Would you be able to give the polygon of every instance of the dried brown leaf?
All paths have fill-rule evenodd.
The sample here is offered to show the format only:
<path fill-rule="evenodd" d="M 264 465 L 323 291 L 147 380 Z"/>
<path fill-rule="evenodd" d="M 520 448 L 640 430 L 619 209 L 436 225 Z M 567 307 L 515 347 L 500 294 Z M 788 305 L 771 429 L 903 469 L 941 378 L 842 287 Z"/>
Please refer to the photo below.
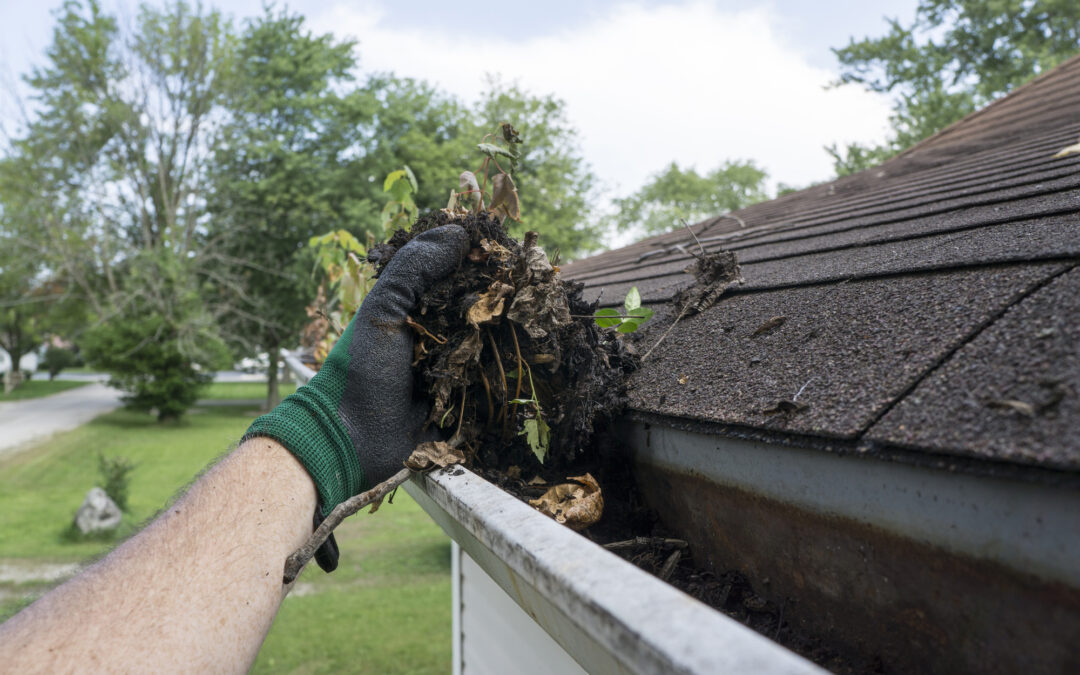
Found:
<path fill-rule="evenodd" d="M 447 443 L 442 441 L 420 443 L 410 456 L 405 460 L 404 465 L 414 471 L 423 471 L 438 467 L 444 467 L 456 464 L 462 464 L 466 461 L 463 452 Z"/>
<path fill-rule="evenodd" d="M 506 317 L 519 325 L 534 339 L 541 339 L 561 327 L 569 324 L 572 321 L 565 296 L 560 285 L 556 281 L 543 284 L 526 286 L 517 292 Z"/>
<path fill-rule="evenodd" d="M 584 529 L 594 524 L 600 519 L 603 509 L 603 499 L 599 485 L 589 473 L 582 476 L 571 477 L 567 480 L 576 482 L 556 485 L 548 490 L 539 498 L 529 502 L 534 508 L 576 531 Z"/>
<path fill-rule="evenodd" d="M 511 285 L 496 281 L 490 286 L 488 290 L 480 295 L 477 301 L 467 309 L 467 320 L 469 324 L 478 329 L 480 325 L 498 321 L 505 309 L 505 299 L 514 292 Z"/>
<path fill-rule="evenodd" d="M 492 177 L 493 194 L 492 198 L 491 211 L 505 219 L 507 217 L 517 221 L 521 221 L 519 196 L 512 178 L 507 173 L 499 173 Z"/>

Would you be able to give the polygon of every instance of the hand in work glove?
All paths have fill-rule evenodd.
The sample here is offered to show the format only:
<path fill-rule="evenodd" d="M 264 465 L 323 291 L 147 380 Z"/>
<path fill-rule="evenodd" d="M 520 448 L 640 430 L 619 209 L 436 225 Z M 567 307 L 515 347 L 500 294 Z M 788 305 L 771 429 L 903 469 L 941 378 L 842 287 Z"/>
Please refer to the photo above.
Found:
<path fill-rule="evenodd" d="M 292 452 L 305 467 L 316 485 L 319 498 L 316 523 L 341 502 L 396 474 L 419 441 L 421 429 L 431 404 L 413 397 L 413 333 L 404 322 L 424 291 L 433 283 L 457 269 L 469 249 L 469 237 L 460 226 L 450 225 L 423 232 L 401 248 L 387 265 L 354 318 L 311 381 L 281 402 L 273 411 L 256 419 L 243 439 L 265 436 L 275 439 Z M 331 537 L 315 557 L 327 572 L 336 567 L 336 545 Z"/>

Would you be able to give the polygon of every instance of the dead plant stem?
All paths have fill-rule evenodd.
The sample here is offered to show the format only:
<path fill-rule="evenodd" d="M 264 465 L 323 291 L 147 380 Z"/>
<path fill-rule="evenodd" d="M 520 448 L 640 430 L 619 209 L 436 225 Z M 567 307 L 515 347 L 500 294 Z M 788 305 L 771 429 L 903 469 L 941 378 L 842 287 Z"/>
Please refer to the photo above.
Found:
<path fill-rule="evenodd" d="M 684 306 L 680 313 L 675 320 L 664 333 L 644 355 L 642 358 L 642 362 L 648 359 L 652 352 L 663 342 L 686 313 L 689 308 L 691 303 L 688 301 Z"/>
<path fill-rule="evenodd" d="M 317 549 L 324 543 L 331 533 L 344 519 L 371 504 L 376 504 L 408 479 L 412 473 L 411 469 L 403 468 L 391 477 L 367 491 L 354 496 L 336 506 L 304 544 L 287 558 L 284 569 L 283 583 L 288 584 L 296 579 L 304 567 L 314 555 Z"/>

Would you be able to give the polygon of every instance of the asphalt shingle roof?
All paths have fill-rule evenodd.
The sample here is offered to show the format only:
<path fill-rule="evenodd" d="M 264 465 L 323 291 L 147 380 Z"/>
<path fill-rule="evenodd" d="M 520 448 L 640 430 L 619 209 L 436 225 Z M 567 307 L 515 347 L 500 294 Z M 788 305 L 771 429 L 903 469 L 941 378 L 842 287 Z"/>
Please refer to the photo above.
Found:
<path fill-rule="evenodd" d="M 703 314 L 681 321 L 631 381 L 632 408 L 646 413 L 847 442 L 1074 471 L 1080 469 L 1080 269 L 1072 270 L 1080 261 L 1080 154 L 1056 159 L 1053 154 L 1080 139 L 1080 60 L 1079 56 L 878 167 L 694 225 L 693 230 L 707 250 L 730 249 L 738 254 L 746 282 Z M 564 276 L 585 283 L 587 297 L 616 306 L 631 286 L 638 286 L 646 303 L 661 309 L 674 294 L 694 281 L 684 271 L 697 245 L 684 229 L 564 266 Z M 639 341 L 647 348 L 670 323 L 670 313 L 662 311 Z M 757 336 L 754 332 L 774 317 L 784 317 L 782 325 Z M 795 407 L 775 409 L 802 389 Z"/>

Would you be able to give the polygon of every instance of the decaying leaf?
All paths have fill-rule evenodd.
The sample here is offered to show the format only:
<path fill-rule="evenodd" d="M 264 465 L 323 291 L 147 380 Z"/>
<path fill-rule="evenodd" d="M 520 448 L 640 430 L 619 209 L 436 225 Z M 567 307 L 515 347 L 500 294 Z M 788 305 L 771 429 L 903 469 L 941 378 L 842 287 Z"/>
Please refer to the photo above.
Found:
<path fill-rule="evenodd" d="M 728 288 L 744 282 L 735 252 L 722 250 L 706 254 L 696 259 L 684 271 L 694 277 L 697 283 L 679 293 L 673 300 L 680 313 L 688 316 L 705 311 L 714 304 Z"/>
<path fill-rule="evenodd" d="M 554 269 L 549 261 L 543 248 L 539 246 L 534 245 L 525 250 L 524 255 L 524 270 L 528 277 L 529 282 L 534 283 L 539 283 L 550 280 L 554 274 Z"/>
<path fill-rule="evenodd" d="M 476 302 L 470 306 L 467 312 L 467 320 L 469 324 L 476 328 L 483 324 L 497 321 L 501 316 L 505 308 L 505 299 L 514 292 L 511 285 L 496 281 L 491 286 L 486 292 L 481 294 Z"/>
<path fill-rule="evenodd" d="M 769 408 L 762 410 L 762 413 L 767 415 L 778 414 L 790 414 L 802 412 L 808 407 L 806 404 L 800 403 L 794 400 L 779 400 Z"/>
<path fill-rule="evenodd" d="M 521 139 L 518 131 L 514 129 L 510 123 L 506 122 L 502 122 L 500 126 L 503 138 L 508 143 L 514 143 L 518 144 L 522 143 L 522 139 Z"/>
<path fill-rule="evenodd" d="M 413 452 L 404 462 L 405 466 L 414 471 L 423 471 L 433 468 L 465 463 L 465 458 L 461 449 L 453 447 L 448 443 L 441 441 L 420 443 Z"/>
<path fill-rule="evenodd" d="M 488 239 L 482 239 L 480 243 L 481 249 L 492 259 L 500 263 L 505 263 L 511 260 L 515 256 L 512 252 L 495 241 Z"/>
<path fill-rule="evenodd" d="M 763 335 L 770 334 L 786 322 L 786 316 L 775 316 L 766 321 L 753 331 L 750 337 L 757 337 Z"/>
<path fill-rule="evenodd" d="M 504 219 L 508 217 L 516 221 L 521 221 L 519 197 L 516 187 L 511 177 L 505 173 L 499 173 L 492 177 L 493 191 L 491 209 L 494 213 Z"/>
<path fill-rule="evenodd" d="M 589 473 L 568 479 L 576 482 L 559 484 L 549 489 L 539 498 L 529 502 L 534 508 L 576 531 L 584 529 L 594 524 L 600 519 L 603 509 L 603 499 L 599 485 Z"/>
<path fill-rule="evenodd" d="M 554 282 L 543 284 L 527 286 L 518 291 L 506 316 L 519 325 L 534 339 L 541 339 L 561 327 L 569 324 L 572 320 L 565 297 L 561 291 L 561 286 Z"/>
<path fill-rule="evenodd" d="M 462 194 L 457 196 L 465 198 L 465 203 L 471 205 L 472 208 L 482 208 L 482 196 L 477 179 L 474 173 L 470 171 L 463 171 L 459 177 L 459 187 Z"/>
<path fill-rule="evenodd" d="M 1066 147 L 1061 150 L 1052 156 L 1052 158 L 1062 158 L 1068 156 L 1072 154 L 1080 154 L 1080 139 L 1074 144 Z"/>
<path fill-rule="evenodd" d="M 428 418 L 428 422 L 439 423 L 451 407 L 451 396 L 454 389 L 467 381 L 466 372 L 469 367 L 478 363 L 480 354 L 482 350 L 482 340 L 478 330 L 472 332 L 460 342 L 448 356 L 446 368 L 446 376 L 440 379 L 432 392 L 434 399 L 431 412 Z"/>

